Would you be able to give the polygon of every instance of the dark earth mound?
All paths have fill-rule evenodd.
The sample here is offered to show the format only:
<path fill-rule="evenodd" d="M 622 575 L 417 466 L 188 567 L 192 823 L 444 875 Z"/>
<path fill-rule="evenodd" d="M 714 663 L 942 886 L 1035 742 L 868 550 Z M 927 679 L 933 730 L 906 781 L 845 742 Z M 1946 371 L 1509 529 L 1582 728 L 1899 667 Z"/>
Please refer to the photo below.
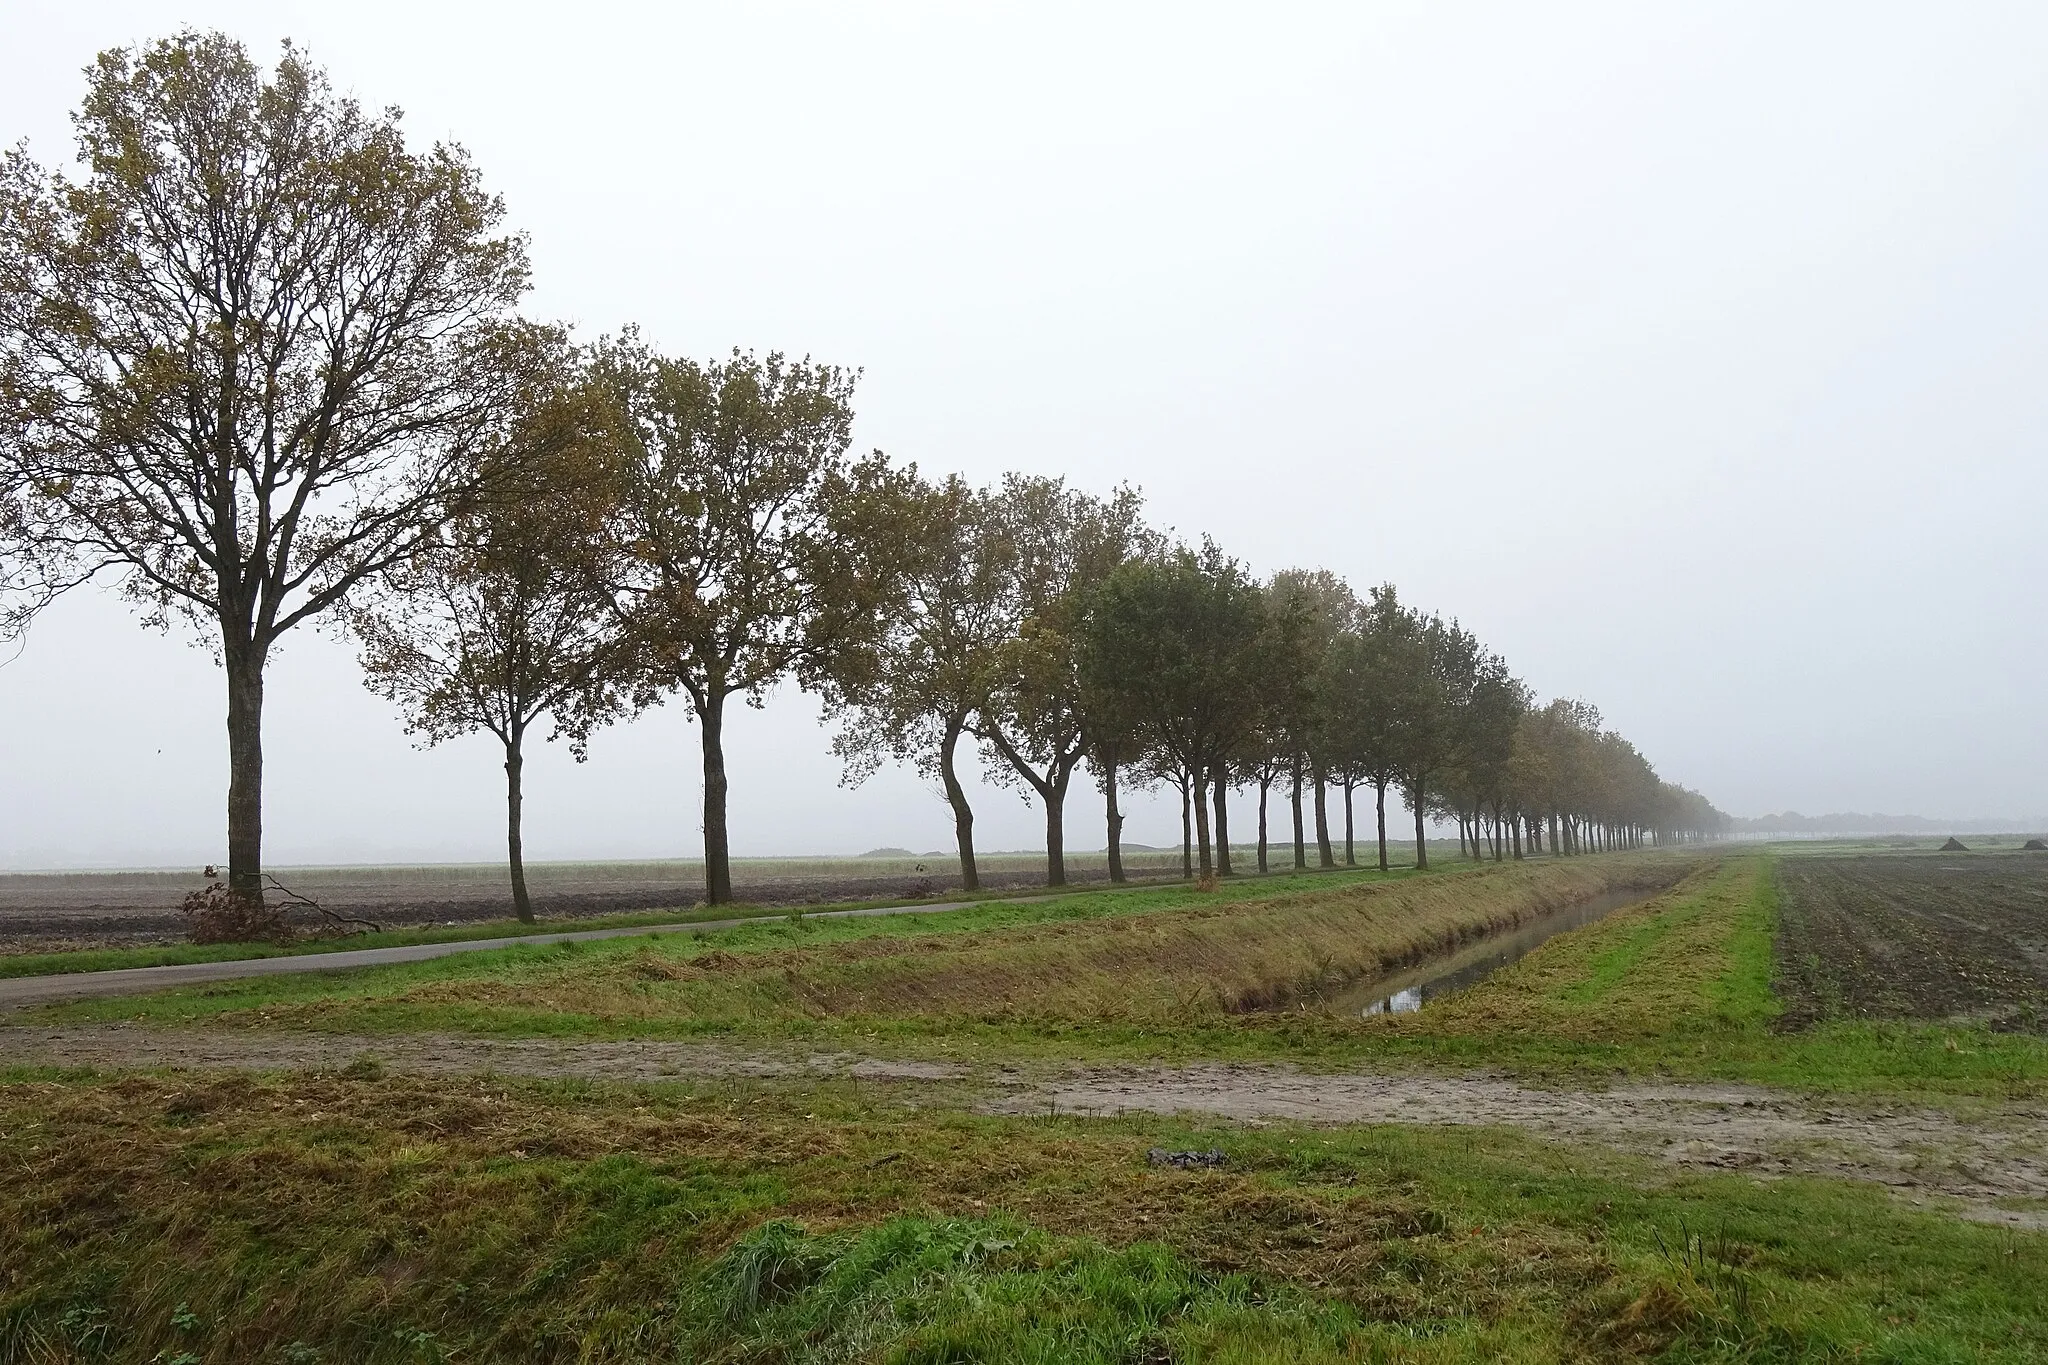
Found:
<path fill-rule="evenodd" d="M 1963 844 L 1956 838 L 1952 836 L 1937 850 L 1943 852 L 1963 852 L 1968 851 L 1967 846 Z"/>
<path fill-rule="evenodd" d="M 1953 1019 L 1981 1023 L 2001 1031 L 2048 1032 L 2048 861 L 1990 856 L 1960 866 L 1921 856 L 1793 857 L 1779 865 L 1783 896 L 1776 944 L 1778 993 L 1787 1005 L 1778 1027 L 1795 1030 L 1827 1018 Z"/>
<path fill-rule="evenodd" d="M 2048 844 L 2038 837 L 2026 841 L 2022 846 L 2022 851 L 2048 851 Z"/>

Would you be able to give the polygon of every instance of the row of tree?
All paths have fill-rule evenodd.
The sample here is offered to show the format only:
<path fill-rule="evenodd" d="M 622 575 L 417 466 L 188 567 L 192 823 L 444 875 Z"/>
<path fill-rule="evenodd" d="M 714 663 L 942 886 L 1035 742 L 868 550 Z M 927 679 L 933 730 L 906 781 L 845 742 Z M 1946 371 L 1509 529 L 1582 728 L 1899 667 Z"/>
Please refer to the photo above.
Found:
<path fill-rule="evenodd" d="M 1363 601 L 1328 573 L 1287 573 L 1261 583 L 1212 544 L 1186 548 L 1146 525 L 1135 490 L 1095 498 L 1056 479 L 1015 475 L 986 490 L 851 452 L 853 373 L 771 354 L 703 364 L 659 354 L 630 332 L 586 348 L 514 311 L 528 284 L 525 249 L 460 148 L 406 149 L 396 112 L 366 113 L 290 47 L 268 73 L 230 38 L 192 33 L 100 58 L 76 121 L 83 178 L 75 182 L 10 151 L 0 169 L 0 627 L 14 631 L 64 588 L 110 573 L 158 625 L 181 617 L 215 640 L 227 679 L 229 891 L 260 898 L 265 665 L 289 629 L 336 622 L 358 639 L 367 676 L 428 743 L 484 729 L 503 744 L 513 897 L 529 919 L 519 837 L 525 740 L 543 723 L 581 752 L 595 728 L 681 693 L 700 724 L 707 899 L 731 899 L 723 726 L 727 706 L 791 678 L 825 697 L 851 780 L 901 760 L 938 779 L 953 810 L 964 880 L 978 883 L 962 743 L 1037 800 L 1046 815 L 1049 881 L 1064 882 L 1063 814 L 1073 775 L 1085 767 L 1104 795 L 1112 876 L 1120 878 L 1120 792 L 1165 781 L 1181 791 L 1191 871 L 1230 873 L 1229 793 L 1257 791 L 1260 869 L 1266 867 L 1268 798 L 1277 784 L 1292 804 L 1295 862 L 1305 862 L 1304 798 L 1312 802 L 1318 860 L 1333 863 L 1329 802 L 1341 796 L 1348 862 L 1355 794 L 1372 790 L 1384 865 L 1386 794 L 1395 789 L 1414 813 L 1419 862 L 1426 817 L 1456 819 L 1472 851 L 1573 850 L 1710 833 L 1719 817 L 1701 799 L 1663 784 L 1635 751 L 1574 702 L 1541 707 L 1469 633 L 1375 588 Z"/>
<path fill-rule="evenodd" d="M 1256 793 L 1258 871 L 1269 869 L 1270 801 L 1278 787 L 1291 812 L 1292 866 L 1306 866 L 1310 803 L 1318 865 L 1335 866 L 1331 802 L 1341 799 L 1343 863 L 1356 864 L 1355 797 L 1371 792 L 1379 867 L 1388 866 L 1387 795 L 1394 791 L 1413 815 L 1416 864 L 1427 867 L 1426 820 L 1455 820 L 1471 854 L 1521 858 L 1526 850 L 1567 853 L 1711 836 L 1723 820 L 1702 797 L 1661 781 L 1640 754 L 1579 701 L 1538 706 L 1501 660 L 1456 623 L 1405 606 L 1389 584 L 1361 598 L 1330 572 L 1283 572 L 1262 584 L 1213 543 L 1179 546 L 1143 525 L 1133 491 L 1098 500 L 1055 481 L 1011 476 L 995 489 L 973 490 L 957 479 L 919 486 L 903 585 L 877 649 L 823 682 L 830 710 L 845 721 L 836 744 L 856 780 L 888 760 L 907 761 L 938 780 L 953 809 L 963 882 L 977 885 L 972 810 L 957 768 L 962 738 L 978 740 L 989 768 L 1035 793 L 1045 814 L 1049 882 L 1063 882 L 1064 804 L 1072 773 L 1085 763 L 1102 795 L 1111 879 L 1122 880 L 1120 792 L 1164 782 L 1180 792 L 1188 874 L 1231 875 L 1230 794 Z"/>

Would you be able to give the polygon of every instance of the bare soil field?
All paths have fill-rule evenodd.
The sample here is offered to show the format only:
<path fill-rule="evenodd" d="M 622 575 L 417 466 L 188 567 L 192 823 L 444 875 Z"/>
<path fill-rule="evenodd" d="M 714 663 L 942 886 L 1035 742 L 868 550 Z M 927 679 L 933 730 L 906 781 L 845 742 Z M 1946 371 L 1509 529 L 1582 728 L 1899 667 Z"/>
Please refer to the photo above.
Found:
<path fill-rule="evenodd" d="M 184 940 L 187 929 L 179 907 L 185 896 L 207 884 L 197 868 L 190 871 L 137 871 L 0 875 L 0 953 L 45 952 L 75 948 L 150 945 Z M 386 928 L 485 922 L 512 917 L 506 870 L 499 864 L 278 869 L 280 883 L 339 914 L 373 920 Z M 734 862 L 737 898 L 752 904 L 793 905 L 939 896 L 960 890 L 957 861 L 946 858 L 885 859 L 749 859 Z M 547 919 L 572 919 L 624 912 L 688 908 L 702 899 L 702 864 L 680 861 L 531 864 L 527 873 L 537 916 Z M 1043 855 L 999 855 L 982 860 L 981 879 L 987 890 L 1043 886 Z M 1127 853 L 1125 866 L 1136 876 L 1178 873 L 1179 853 Z M 1068 877 L 1075 883 L 1107 880 L 1106 866 L 1099 856 L 1069 858 Z"/>
<path fill-rule="evenodd" d="M 1945 854 L 1846 857 L 1788 857 L 1780 864 L 1783 892 L 1777 943 L 1777 990 L 1786 1006 L 1778 1027 L 1796 1030 L 1826 1018 L 1959 1020 L 2013 1032 L 2048 1032 L 2048 854 Z"/>

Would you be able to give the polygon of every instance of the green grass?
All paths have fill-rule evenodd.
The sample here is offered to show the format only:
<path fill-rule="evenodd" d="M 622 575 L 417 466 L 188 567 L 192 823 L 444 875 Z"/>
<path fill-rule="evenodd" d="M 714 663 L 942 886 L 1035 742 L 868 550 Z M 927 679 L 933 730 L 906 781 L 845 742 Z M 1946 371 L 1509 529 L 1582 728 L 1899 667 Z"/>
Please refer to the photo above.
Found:
<path fill-rule="evenodd" d="M 2048 1238 L 1900 1205 L 1874 1185 L 1684 1173 L 1645 1159 L 1498 1130 L 1233 1124 L 1154 1118 L 996 1118 L 961 1111 L 977 1085 L 722 1080 L 640 1086 L 388 1076 L 369 1061 L 332 1075 L 117 1075 L 0 1070 L 0 1362 L 364 1361 L 1065 1362 L 2033 1361 L 2048 1357 Z M 497 952 L 370 972 L 290 978 L 72 1006 L 42 1016 L 616 1037 L 697 1032 L 989 1061 L 1075 1057 L 1288 1059 L 1312 1065 L 1484 1066 L 1530 1072 L 1720 1076 L 1818 1089 L 2042 1095 L 2048 1071 L 2043 1039 L 1910 1025 L 1834 1025 L 1783 1034 L 1770 984 L 1779 888 L 1769 855 L 1708 861 L 1663 895 L 1547 944 L 1474 988 L 1410 1016 L 1347 1020 L 1310 1008 L 1321 975 L 1618 877 L 1676 876 L 1685 866 L 1616 857 L 1391 879 L 1357 873 L 1096 894 L 911 917 L 792 924 L 781 918 L 719 933 Z M 1242 1013 L 1173 984 L 1178 970 L 1275 990 L 1295 1008 Z M 1147 1164 L 1150 1147 L 1221 1149 L 1224 1169 L 1188 1173 Z"/>
<path fill-rule="evenodd" d="M 0 956 L 0 978 L 35 976 L 302 955 L 421 944 L 472 941 L 495 938 L 699 922 L 711 919 L 786 916 L 789 911 L 749 905 L 730 905 L 713 909 L 657 910 L 558 920 L 543 920 L 529 926 L 515 919 L 348 934 L 332 938 L 306 939 L 283 945 L 261 943 L 177 944 L 87 949 Z M 898 902 L 872 902 L 818 908 L 853 908 L 860 904 L 892 904 Z"/>
<path fill-rule="evenodd" d="M 1780 894 L 1768 855 L 1725 857 L 1665 895 L 1553 941 L 1471 989 L 1410 1016 L 1348 1019 L 1313 1006 L 1318 984 L 1529 906 L 1600 877 L 1657 862 L 1622 857 L 1463 870 L 1383 883 L 1371 872 L 1230 883 L 1213 894 L 1176 886 L 907 917 L 792 924 L 780 919 L 704 936 L 523 948 L 356 972 L 250 980 L 53 1007 L 32 1018 L 315 1028 L 346 1032 L 452 1032 L 562 1038 L 717 1037 L 997 1062 L 1038 1058 L 1286 1060 L 1310 1066 L 1495 1067 L 1532 1075 L 1725 1079 L 1826 1091 L 2014 1098 L 2048 1095 L 2048 1039 L 1960 1025 L 1840 1021 L 1793 1033 L 1775 1029 L 1771 947 Z M 1226 983 L 1245 1000 L 1295 992 L 1296 1008 L 1242 1010 L 1222 992 Z"/>
<path fill-rule="evenodd" d="M 929 1033 L 994 1022 L 1059 1029 L 1145 1022 L 1166 1026 L 1229 1021 L 1246 1005 L 1331 979 L 1392 966 L 1497 924 L 1512 923 L 1635 878 L 1667 885 L 1694 863 L 1651 858 L 1456 869 L 1424 875 L 1363 871 L 1237 880 L 1207 892 L 1184 884 L 1110 894 L 1088 893 L 1023 904 L 987 904 L 931 915 L 791 922 L 781 918 L 698 936 L 670 935 L 500 950 L 344 972 L 243 979 L 147 996 L 84 1001 L 44 1011 L 44 1018 L 281 1023 L 337 1029 L 456 1030 L 561 1036 L 686 1036 L 708 1032 L 783 1034 L 847 1027 L 870 1032 L 898 1021 Z"/>
<path fill-rule="evenodd" d="M 2048 1352 L 2048 1239 L 1894 1205 L 1880 1190 L 1819 1181 L 1677 1176 L 1649 1162 L 1490 1130 L 1201 1126 L 1147 1117 L 1094 1121 L 985 1118 L 906 1104 L 872 1084 L 603 1086 L 331 1076 L 103 1079 L 12 1074 L 0 1082 L 0 1360 L 545 1361 L 1550 1361 L 1565 1359 L 2028 1361 Z M 1223 1149 L 1224 1170 L 1186 1173 L 1146 1165 L 1148 1147 Z"/>
<path fill-rule="evenodd" d="M 1501 1065 L 1523 1070 L 1646 1074 L 1726 1079 L 1819 1090 L 1925 1092 L 2014 1097 L 2048 1095 L 2048 1039 L 1951 1024 L 1834 1022 L 1790 1034 L 1771 1027 L 1781 1008 L 1771 989 L 1779 890 L 1773 858 L 1751 855 L 1726 861 L 1714 878 L 1552 941 L 1530 956 L 1438 1007 L 1379 1025 L 1387 1055 L 1436 1064 Z"/>
<path fill-rule="evenodd" d="M 0 978 L 20 977 L 291 956 L 377 948 L 623 928 L 683 925 L 730 919 L 787 920 L 797 915 L 942 903 L 996 901 L 1109 894 L 1126 895 L 1135 890 L 1186 886 L 1177 880 L 1138 878 L 1122 888 L 1105 884 L 1067 890 L 1017 887 L 955 892 L 923 898 L 889 898 L 784 906 L 737 903 L 681 909 L 663 909 L 523 923 L 515 919 L 354 933 L 332 938 L 307 939 L 287 944 L 175 944 L 0 955 Z M 1327 885 L 1344 878 L 1379 874 L 1357 868 L 1326 872 L 1276 873 L 1266 877 L 1248 877 L 1228 884 L 1233 894 L 1250 894 L 1255 887 Z"/>

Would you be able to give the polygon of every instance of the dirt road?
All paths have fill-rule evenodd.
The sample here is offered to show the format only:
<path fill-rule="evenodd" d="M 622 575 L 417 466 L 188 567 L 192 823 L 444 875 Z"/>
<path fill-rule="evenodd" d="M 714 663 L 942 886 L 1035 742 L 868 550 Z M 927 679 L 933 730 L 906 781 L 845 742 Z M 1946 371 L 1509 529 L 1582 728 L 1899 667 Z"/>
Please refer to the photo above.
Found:
<path fill-rule="evenodd" d="M 1281 1065 L 1120 1066 L 1049 1069 L 1043 1074 L 925 1061 L 772 1050 L 700 1042 L 503 1040 L 451 1035 L 364 1036 L 149 1030 L 120 1024 L 55 1028 L 0 1028 L 0 1060 L 37 1065 L 214 1069 L 335 1069 L 369 1057 L 392 1071 L 436 1075 L 476 1073 L 637 1081 L 728 1076 L 786 1078 L 837 1076 L 948 1084 L 932 1099 L 998 1114 L 1110 1115 L 1122 1112 L 1207 1115 L 1237 1120 L 1502 1126 L 1649 1155 L 1683 1169 L 1747 1172 L 1756 1176 L 1813 1175 L 1877 1182 L 1909 1201 L 1958 1200 L 1965 1216 L 2020 1226 L 2048 1226 L 2048 1107 L 2029 1103 L 1988 1106 L 1966 1118 L 1939 1111 L 1724 1084 L 1628 1084 L 1600 1090 L 1542 1088 L 1491 1075 L 1312 1073 Z"/>

